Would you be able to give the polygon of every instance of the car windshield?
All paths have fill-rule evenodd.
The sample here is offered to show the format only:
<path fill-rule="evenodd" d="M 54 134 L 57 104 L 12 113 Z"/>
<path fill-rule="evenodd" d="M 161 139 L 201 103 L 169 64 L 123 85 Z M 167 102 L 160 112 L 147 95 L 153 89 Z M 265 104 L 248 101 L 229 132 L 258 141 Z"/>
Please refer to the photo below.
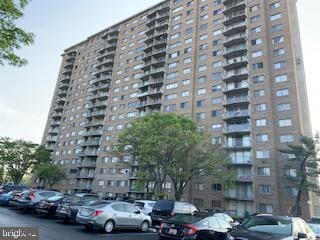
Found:
<path fill-rule="evenodd" d="M 50 197 L 46 200 L 51 201 L 57 201 L 65 197 L 63 196 L 52 196 L 54 197 Z"/>
<path fill-rule="evenodd" d="M 292 223 L 290 220 L 273 218 L 257 217 L 255 217 L 250 219 L 243 224 L 243 226 L 249 230 L 254 231 L 267 233 L 272 234 L 278 234 L 286 236 L 291 236 L 292 230 Z"/>

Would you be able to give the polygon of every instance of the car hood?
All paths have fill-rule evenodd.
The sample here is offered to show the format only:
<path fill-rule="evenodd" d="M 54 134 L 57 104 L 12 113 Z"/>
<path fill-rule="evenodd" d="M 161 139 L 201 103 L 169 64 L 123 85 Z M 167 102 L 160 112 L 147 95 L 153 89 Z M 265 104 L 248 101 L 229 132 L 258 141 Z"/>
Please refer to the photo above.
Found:
<path fill-rule="evenodd" d="M 284 240 L 291 239 L 289 238 L 291 237 L 278 234 L 262 233 L 264 232 L 251 231 L 244 229 L 236 229 L 230 232 L 230 234 L 238 240 Z"/>

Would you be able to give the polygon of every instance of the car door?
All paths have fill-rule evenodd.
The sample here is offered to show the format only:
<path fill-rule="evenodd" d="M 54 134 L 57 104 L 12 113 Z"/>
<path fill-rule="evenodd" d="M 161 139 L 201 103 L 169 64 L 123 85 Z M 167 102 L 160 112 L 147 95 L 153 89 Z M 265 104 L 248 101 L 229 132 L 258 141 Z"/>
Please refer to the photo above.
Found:
<path fill-rule="evenodd" d="M 128 226 L 133 227 L 137 227 L 141 225 L 142 224 L 142 220 L 141 211 L 132 205 L 128 204 L 125 204 L 127 216 L 128 216 Z"/>
<path fill-rule="evenodd" d="M 127 219 L 127 215 L 125 207 L 123 203 L 116 203 L 109 206 L 111 207 L 113 211 L 112 216 L 115 222 L 116 226 L 120 227 L 127 226 L 128 224 Z"/>

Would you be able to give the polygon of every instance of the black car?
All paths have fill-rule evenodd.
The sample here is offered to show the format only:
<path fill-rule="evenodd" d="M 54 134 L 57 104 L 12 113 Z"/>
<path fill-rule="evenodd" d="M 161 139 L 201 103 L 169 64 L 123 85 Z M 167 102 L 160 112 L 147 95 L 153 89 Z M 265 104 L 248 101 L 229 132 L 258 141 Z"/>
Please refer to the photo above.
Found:
<path fill-rule="evenodd" d="M 10 192 L 11 191 L 19 191 L 21 192 L 27 189 L 28 188 L 22 185 L 13 185 L 7 184 L 9 185 L 5 185 L 1 187 L 0 188 L 0 195 L 6 193 Z"/>
<path fill-rule="evenodd" d="M 311 229 L 305 221 L 300 218 L 283 217 L 281 216 L 278 217 L 270 215 L 262 214 L 258 214 L 258 215 L 250 217 L 244 221 L 241 225 L 235 228 L 230 234 L 237 239 L 256 240 L 289 240 L 293 239 L 297 240 L 302 239 L 314 240 L 316 239 L 315 235 Z"/>
<path fill-rule="evenodd" d="M 170 200 L 160 200 L 156 202 L 150 215 L 152 220 L 152 224 L 156 226 L 160 225 L 161 221 L 165 221 L 174 216 L 178 214 L 179 215 L 183 214 L 190 215 L 194 214 L 194 213 L 198 212 L 198 209 L 193 205 L 189 203 Z"/>
<path fill-rule="evenodd" d="M 230 224 L 218 217 L 215 217 L 209 214 L 196 213 L 195 215 L 177 215 L 166 221 L 162 222 L 159 232 L 159 240 L 234 240 L 234 239 L 229 232 L 232 228 Z"/>
<path fill-rule="evenodd" d="M 51 216 L 55 215 L 57 209 L 59 204 L 67 197 L 65 196 L 56 196 L 52 197 L 49 197 L 51 198 L 41 200 L 37 205 L 35 210 L 37 214 L 42 215 Z"/>
<path fill-rule="evenodd" d="M 100 199 L 98 195 L 92 194 L 75 194 L 77 195 L 70 196 L 63 199 L 62 203 L 59 204 L 56 210 L 56 216 L 66 222 L 70 221 L 71 220 L 75 221 L 75 219 L 79 209 L 81 208 L 81 206 L 90 204 L 92 202 L 99 201 Z"/>

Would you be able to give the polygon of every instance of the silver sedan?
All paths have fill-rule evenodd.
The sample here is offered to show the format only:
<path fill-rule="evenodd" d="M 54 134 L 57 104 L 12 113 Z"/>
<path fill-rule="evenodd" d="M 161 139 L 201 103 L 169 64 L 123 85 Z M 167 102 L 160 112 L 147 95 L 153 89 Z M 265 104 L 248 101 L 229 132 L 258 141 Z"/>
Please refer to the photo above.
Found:
<path fill-rule="evenodd" d="M 83 225 L 87 228 L 99 228 L 103 229 L 106 233 L 110 233 L 115 229 L 139 229 L 144 232 L 148 231 L 148 230 L 151 225 L 151 220 L 150 216 L 144 214 L 138 209 L 133 205 L 128 203 L 122 202 L 112 202 L 110 201 L 102 205 L 94 206 L 82 206 L 78 212 L 76 219 L 78 223 Z"/>

